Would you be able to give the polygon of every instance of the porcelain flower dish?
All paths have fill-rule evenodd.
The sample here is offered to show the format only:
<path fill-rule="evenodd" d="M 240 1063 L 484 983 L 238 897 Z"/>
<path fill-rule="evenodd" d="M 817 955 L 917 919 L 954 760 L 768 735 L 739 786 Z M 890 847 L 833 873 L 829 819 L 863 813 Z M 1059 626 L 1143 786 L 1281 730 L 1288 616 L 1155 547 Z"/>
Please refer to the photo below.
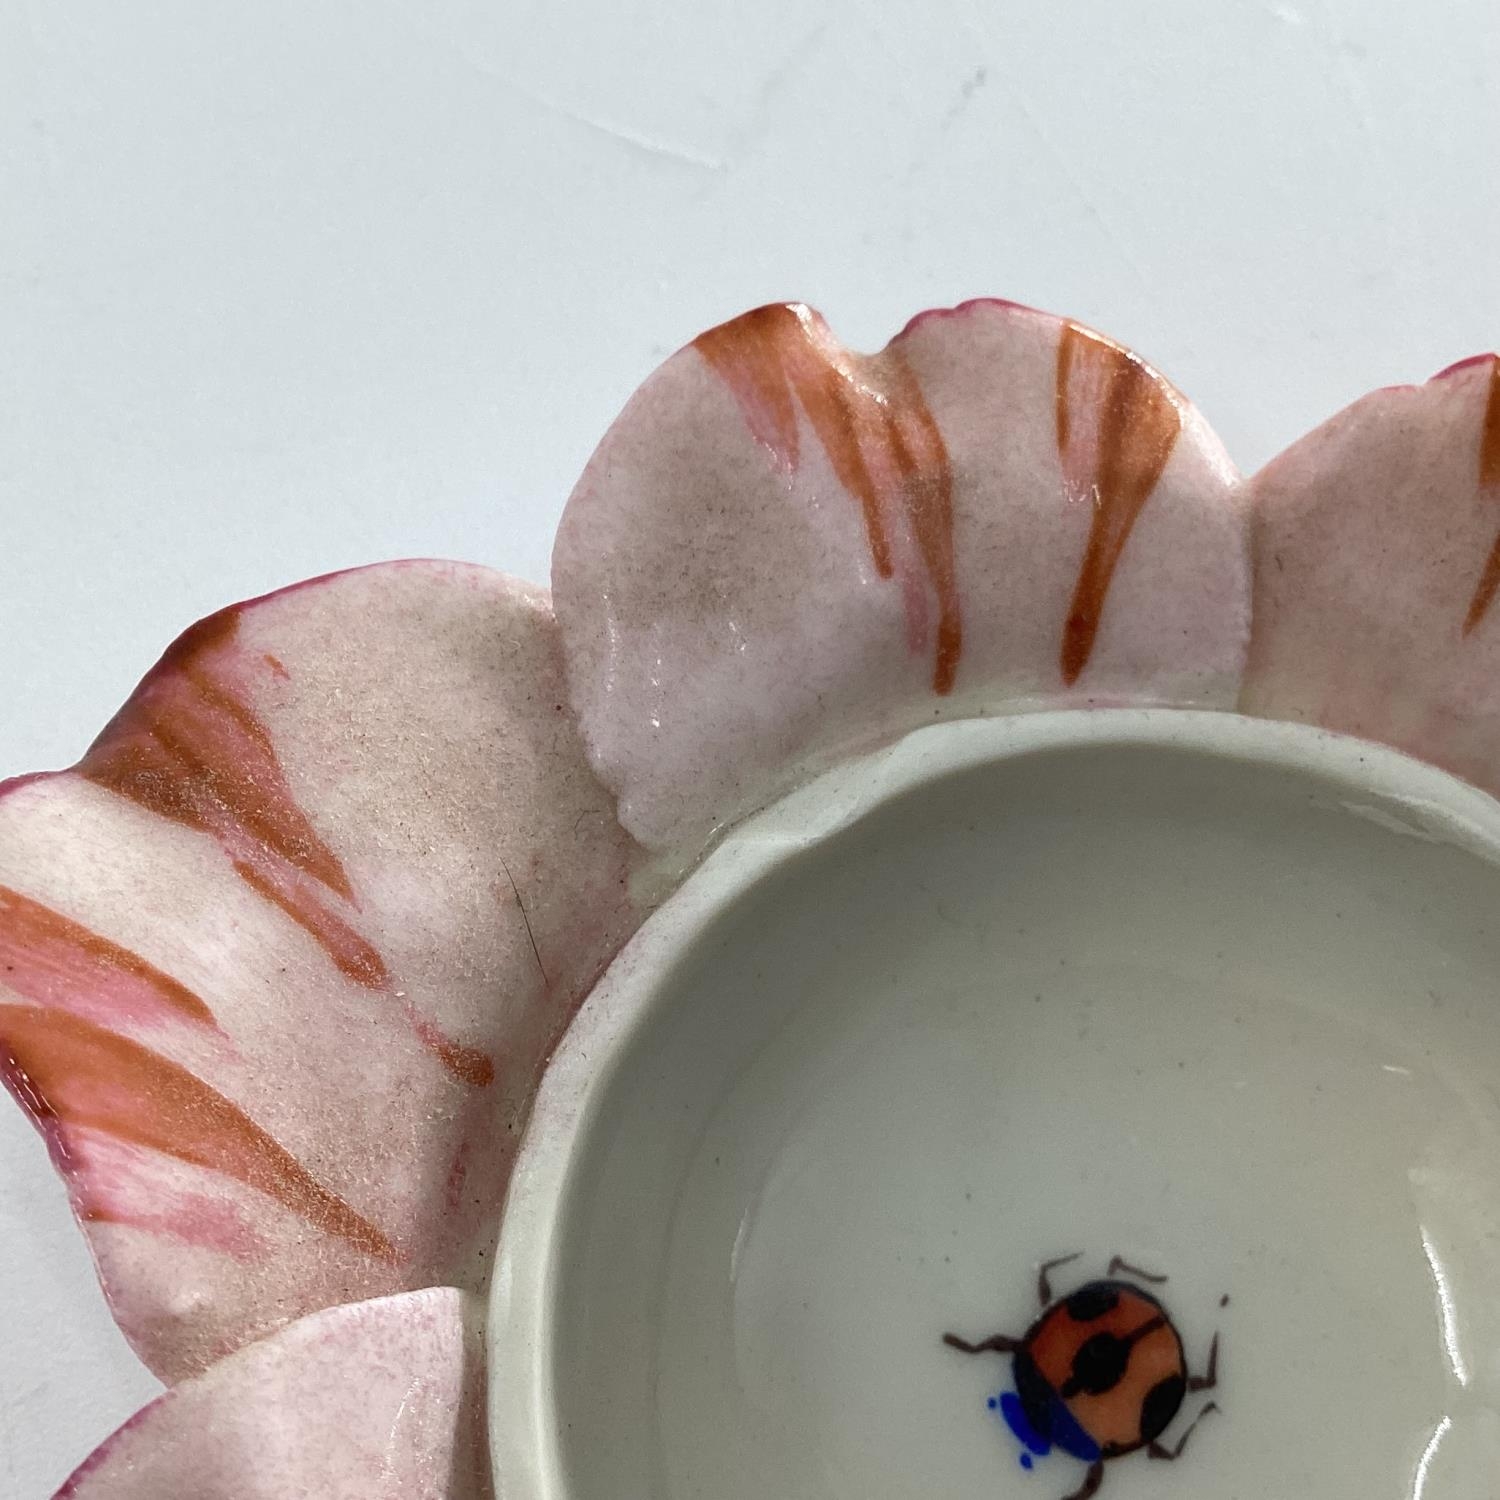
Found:
<path fill-rule="evenodd" d="M 763 307 L 701 336 L 652 375 L 604 438 L 563 513 L 549 592 L 470 564 L 409 560 L 316 579 L 212 615 L 178 638 L 75 767 L 0 785 L 0 1069 L 61 1171 L 119 1326 L 167 1391 L 87 1457 L 59 1494 L 87 1499 L 895 1500 L 920 1495 L 1483 1495 L 1500 1469 L 1500 361 L 1489 355 L 1356 402 L 1246 480 L 1188 400 L 1136 355 L 1078 324 L 998 300 L 919 315 L 878 355 L 851 354 L 807 307 Z"/>

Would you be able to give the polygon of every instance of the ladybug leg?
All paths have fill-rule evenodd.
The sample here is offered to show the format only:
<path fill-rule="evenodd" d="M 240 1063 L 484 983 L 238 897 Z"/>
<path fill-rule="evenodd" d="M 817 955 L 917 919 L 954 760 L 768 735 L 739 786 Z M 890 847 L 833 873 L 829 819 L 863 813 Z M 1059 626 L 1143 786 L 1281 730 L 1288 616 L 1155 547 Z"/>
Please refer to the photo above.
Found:
<path fill-rule="evenodd" d="M 1012 1353 L 1021 1346 L 1024 1340 L 1001 1334 L 997 1334 L 976 1343 L 971 1343 L 952 1333 L 945 1333 L 942 1340 L 945 1345 L 970 1355 L 988 1352 L 1005 1353 Z"/>
<path fill-rule="evenodd" d="M 1083 1483 L 1079 1489 L 1064 1498 L 1064 1500 L 1088 1500 L 1097 1493 L 1101 1485 L 1104 1473 L 1103 1460 L 1097 1460 L 1089 1468 Z"/>
<path fill-rule="evenodd" d="M 1146 1282 L 1157 1284 L 1165 1284 L 1169 1278 L 1165 1275 L 1151 1273 L 1128 1263 L 1116 1254 L 1111 1260 L 1108 1267 L 1107 1274 L 1111 1276 L 1124 1272 Z"/>
<path fill-rule="evenodd" d="M 1174 1448 L 1169 1448 L 1157 1441 L 1152 1440 L 1147 1449 L 1149 1459 L 1174 1461 L 1182 1455 L 1189 1439 L 1203 1418 L 1209 1414 L 1220 1410 L 1215 1402 L 1210 1401 L 1203 1408 L 1178 1441 Z"/>
<path fill-rule="evenodd" d="M 1203 1375 L 1189 1377 L 1186 1388 L 1190 1392 L 1198 1392 L 1215 1388 L 1217 1384 L 1217 1367 L 1219 1344 L 1219 1336 L 1216 1332 L 1211 1343 L 1207 1369 Z"/>
<path fill-rule="evenodd" d="M 1038 1278 L 1038 1294 L 1039 1304 L 1044 1308 L 1050 1305 L 1053 1299 L 1049 1277 L 1050 1272 L 1079 1259 L 1084 1252 L 1079 1251 L 1047 1261 L 1039 1267 Z"/>

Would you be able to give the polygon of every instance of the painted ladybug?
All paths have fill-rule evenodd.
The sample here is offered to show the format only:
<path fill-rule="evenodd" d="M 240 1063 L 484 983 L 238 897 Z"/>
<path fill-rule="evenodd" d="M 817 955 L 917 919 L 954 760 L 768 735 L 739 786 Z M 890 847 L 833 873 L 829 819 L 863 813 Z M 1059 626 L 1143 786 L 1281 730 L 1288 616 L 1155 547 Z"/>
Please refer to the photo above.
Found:
<path fill-rule="evenodd" d="M 1044 1263 L 1038 1274 L 1038 1296 L 1043 1310 L 1023 1336 L 994 1335 L 973 1344 L 949 1332 L 942 1342 L 968 1355 L 989 1352 L 1012 1355 L 1015 1390 L 991 1400 L 1023 1446 L 1021 1465 L 1030 1469 L 1033 1458 L 1057 1449 L 1090 1465 L 1082 1486 L 1064 1500 L 1090 1500 L 1102 1483 L 1104 1462 L 1144 1448 L 1151 1459 L 1176 1460 L 1202 1417 L 1219 1408 L 1210 1400 L 1172 1448 L 1157 1441 L 1176 1416 L 1187 1394 L 1212 1389 L 1217 1383 L 1218 1335 L 1214 1334 L 1205 1375 L 1189 1375 L 1181 1339 L 1160 1300 L 1136 1282 L 1164 1283 L 1167 1278 L 1139 1270 L 1114 1256 L 1103 1279 L 1089 1282 L 1054 1301 L 1049 1273 L 1079 1258 L 1080 1252 Z"/>

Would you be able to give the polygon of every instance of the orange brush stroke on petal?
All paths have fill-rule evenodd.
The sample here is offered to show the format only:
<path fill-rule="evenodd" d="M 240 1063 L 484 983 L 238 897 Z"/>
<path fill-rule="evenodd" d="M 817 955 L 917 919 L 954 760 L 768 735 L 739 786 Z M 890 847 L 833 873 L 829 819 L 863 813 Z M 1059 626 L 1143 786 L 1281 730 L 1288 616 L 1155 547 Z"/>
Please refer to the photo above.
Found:
<path fill-rule="evenodd" d="M 402 1011 L 418 1039 L 456 1079 L 475 1087 L 487 1087 L 494 1080 L 494 1062 L 480 1050 L 452 1041 L 408 1003 L 402 993 L 392 990 L 388 970 L 379 953 L 359 933 L 321 902 L 287 890 L 254 868 L 236 864 L 236 870 L 244 880 L 311 934 L 345 976 L 366 988 L 386 992 L 402 1002 Z"/>
<path fill-rule="evenodd" d="M 388 968 L 375 947 L 332 909 L 317 887 L 352 905 L 355 895 L 344 866 L 297 804 L 266 726 L 231 685 L 225 671 L 238 629 L 238 606 L 206 618 L 183 635 L 77 765 L 78 774 L 158 815 L 216 838 L 239 878 L 292 919 L 318 943 L 341 973 L 367 989 L 390 993 Z M 479 1087 L 494 1077 L 489 1059 L 442 1036 L 435 1026 L 402 1007 L 417 1036 L 450 1074 Z M 265 656 L 284 676 L 289 674 L 277 659 Z"/>
<path fill-rule="evenodd" d="M 938 694 L 946 694 L 952 690 L 962 649 L 962 622 L 959 608 L 953 534 L 952 475 L 946 447 L 936 422 L 911 380 L 914 399 L 902 407 L 904 425 L 909 421 L 909 430 L 900 447 L 908 500 L 908 520 L 939 604 L 933 687 Z"/>
<path fill-rule="evenodd" d="M 367 989 L 382 990 L 389 984 L 389 972 L 379 952 L 348 924 L 320 902 L 290 884 L 281 882 L 247 862 L 234 861 L 233 866 L 237 874 L 264 898 L 278 907 L 314 938 L 344 976 Z"/>
<path fill-rule="evenodd" d="M 430 1022 L 407 1006 L 406 1012 L 418 1037 L 438 1058 L 443 1065 L 455 1078 L 476 1088 L 488 1087 L 495 1079 L 495 1065 L 491 1058 L 479 1049 L 453 1041 L 445 1036 Z"/>
<path fill-rule="evenodd" d="M 148 1023 L 168 1015 L 214 1026 L 214 1017 L 205 1003 L 192 991 L 133 952 L 106 939 L 57 912 L 5 886 L 0 886 L 0 983 L 38 1004 L 76 1010 L 91 1004 L 119 1019 Z"/>
<path fill-rule="evenodd" d="M 1491 356 L 1490 361 L 1490 376 L 1487 399 L 1480 432 L 1478 469 L 1479 485 L 1483 492 L 1500 492 L 1500 356 Z M 1463 633 L 1466 637 L 1476 628 L 1486 615 L 1500 586 L 1500 536 L 1496 537 L 1469 607 L 1463 627 Z"/>
<path fill-rule="evenodd" d="M 80 775 L 166 818 L 221 838 L 239 832 L 276 859 L 301 871 L 347 900 L 353 895 L 343 866 L 296 803 L 280 765 L 269 732 L 247 705 L 210 673 L 204 658 L 233 644 L 238 614 L 233 608 L 211 616 L 184 634 L 129 703 L 118 713 L 76 768 Z"/>
<path fill-rule="evenodd" d="M 1090 532 L 1064 631 L 1060 657 L 1062 680 L 1071 687 L 1083 672 L 1093 650 L 1112 577 L 1135 522 L 1159 480 L 1181 432 L 1181 410 L 1169 384 L 1129 351 L 1074 323 L 1066 323 L 1059 342 L 1055 393 L 1057 444 L 1070 497 L 1092 503 Z"/>
<path fill-rule="evenodd" d="M 382 1232 L 319 1182 L 288 1152 L 224 1096 L 179 1065 L 133 1041 L 71 1014 L 28 1006 L 0 1005 L 0 1070 L 18 1100 L 66 1158 L 69 1130 L 100 1132 L 122 1142 L 228 1176 L 272 1198 L 303 1219 L 374 1257 L 396 1261 L 398 1252 Z"/>
<path fill-rule="evenodd" d="M 776 305 L 761 308 L 700 336 L 693 346 L 732 392 L 750 431 L 793 474 L 801 461 L 796 409 L 800 405 L 842 487 L 860 504 L 873 565 L 882 579 L 895 573 L 896 527 L 904 523 L 938 607 L 938 626 L 932 686 L 939 695 L 951 691 L 963 645 L 954 556 L 951 465 L 944 441 L 908 363 L 895 349 L 870 358 L 853 357 L 840 347 L 820 318 L 805 307 Z"/>

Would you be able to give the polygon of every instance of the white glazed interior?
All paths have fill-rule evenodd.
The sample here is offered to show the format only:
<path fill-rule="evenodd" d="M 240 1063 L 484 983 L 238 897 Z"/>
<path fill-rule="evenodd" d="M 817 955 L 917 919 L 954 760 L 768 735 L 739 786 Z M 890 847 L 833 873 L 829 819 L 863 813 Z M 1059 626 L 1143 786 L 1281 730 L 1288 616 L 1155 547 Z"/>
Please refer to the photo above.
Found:
<path fill-rule="evenodd" d="M 1490 1497 L 1500 1464 L 1500 920 L 1500 808 L 1485 795 L 1392 752 L 1310 729 L 1207 714 L 1118 711 L 940 725 L 822 779 L 738 830 L 639 935 L 589 1001 L 546 1077 L 507 1209 L 492 1306 L 491 1427 L 499 1491 L 508 1500 L 905 1500 L 915 1496 L 1064 1496 L 1083 1479 L 1080 1465 L 1054 1455 L 1026 1474 L 985 1399 L 1005 1386 L 1009 1361 L 954 1354 L 939 1335 L 1021 1332 L 1033 1316 L 1036 1261 L 1086 1250 L 1063 1288 L 1101 1272 L 1112 1252 L 1171 1275 L 1163 1294 L 1195 1364 L 1222 1331 L 1221 1404 L 1176 1466 L 1132 1456 L 1107 1465 L 1108 1495 Z"/>

